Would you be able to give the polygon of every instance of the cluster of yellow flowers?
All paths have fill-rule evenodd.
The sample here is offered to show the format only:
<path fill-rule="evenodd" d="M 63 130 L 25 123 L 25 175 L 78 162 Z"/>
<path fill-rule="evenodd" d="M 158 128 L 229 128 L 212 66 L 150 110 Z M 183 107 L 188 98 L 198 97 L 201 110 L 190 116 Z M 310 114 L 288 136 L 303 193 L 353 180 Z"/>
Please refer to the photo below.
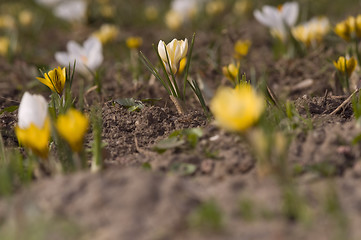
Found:
<path fill-rule="evenodd" d="M 356 39 L 361 39 L 361 15 L 360 13 L 357 17 L 349 16 L 348 18 L 341 22 L 336 25 L 334 29 L 335 33 L 342 38 L 347 41 L 350 41 Z"/>
<path fill-rule="evenodd" d="M 229 80 L 231 81 L 233 85 L 237 85 L 237 78 L 238 80 L 240 74 L 239 72 L 240 66 L 240 62 L 248 53 L 251 46 L 251 41 L 249 40 L 238 40 L 234 45 L 234 58 L 236 59 L 236 63 L 233 62 L 225 66 L 223 66 L 222 71 L 223 75 Z"/>
<path fill-rule="evenodd" d="M 14 43 L 16 43 L 15 39 L 16 39 L 17 35 L 13 33 L 15 33 L 16 28 L 27 27 L 29 27 L 34 21 L 34 16 L 32 12 L 28 10 L 24 10 L 18 11 L 17 16 L 14 16 L 10 14 L 4 14 L 0 15 L 0 31 L 4 29 L 6 34 L 1 35 L 0 38 L 0 56 L 6 56 L 11 52 L 15 51 L 17 47 Z"/>
<path fill-rule="evenodd" d="M 35 154 L 44 159 L 47 158 L 49 149 L 48 148 L 51 132 L 51 123 L 48 111 L 48 104 L 44 97 L 40 95 L 32 95 L 27 92 L 23 95 L 19 108 L 18 123 L 15 128 L 15 132 L 19 141 L 19 143 L 28 148 Z M 88 128 L 89 121 L 87 116 L 75 109 L 71 108 L 64 114 L 58 116 L 55 123 L 55 128 L 57 132 L 70 146 L 73 152 L 80 152 L 83 147 L 83 140 Z M 54 92 L 60 95 L 62 94 L 66 80 L 65 68 L 62 69 L 58 67 L 44 74 L 44 78 L 38 78 L 38 80 L 48 87 Z"/>
<path fill-rule="evenodd" d="M 337 61 L 333 61 L 333 63 L 336 69 L 343 74 L 346 74 L 348 78 L 349 78 L 355 69 L 357 65 L 357 60 L 353 57 L 346 59 L 345 57 L 341 56 L 340 56 Z"/>
<path fill-rule="evenodd" d="M 325 35 L 329 32 L 330 28 L 330 24 L 328 18 L 324 17 L 316 17 L 303 24 L 297 26 L 293 28 L 292 29 L 291 31 L 296 40 L 297 40 L 303 43 L 308 47 L 313 46 L 317 46 L 323 39 Z"/>

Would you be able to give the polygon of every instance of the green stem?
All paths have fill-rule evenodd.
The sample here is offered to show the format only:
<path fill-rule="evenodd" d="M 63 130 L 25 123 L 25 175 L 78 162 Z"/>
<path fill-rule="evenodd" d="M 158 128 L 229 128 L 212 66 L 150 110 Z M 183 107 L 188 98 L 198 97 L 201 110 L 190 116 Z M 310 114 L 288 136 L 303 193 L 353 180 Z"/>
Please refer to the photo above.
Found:
<path fill-rule="evenodd" d="M 361 56 L 359 52 L 358 45 L 359 45 L 359 41 L 357 39 L 353 42 L 355 42 L 355 52 L 357 59 L 359 67 L 360 65 L 361 67 Z"/>
<path fill-rule="evenodd" d="M 186 94 L 186 86 L 188 81 L 187 77 L 188 79 L 188 74 L 191 61 L 192 57 L 193 48 L 195 39 L 195 33 L 194 33 L 192 38 L 191 45 L 188 56 L 186 65 L 186 69 L 184 78 L 183 87 L 183 101 L 185 100 Z"/>

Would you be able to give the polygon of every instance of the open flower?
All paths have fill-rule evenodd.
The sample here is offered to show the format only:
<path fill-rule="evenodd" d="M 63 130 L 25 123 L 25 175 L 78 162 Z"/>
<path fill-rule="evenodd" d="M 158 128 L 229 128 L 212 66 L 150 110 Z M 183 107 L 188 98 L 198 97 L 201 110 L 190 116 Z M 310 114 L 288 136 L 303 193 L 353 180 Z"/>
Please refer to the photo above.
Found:
<path fill-rule="evenodd" d="M 311 19 L 311 20 L 307 22 L 292 28 L 292 33 L 295 39 L 303 43 L 308 47 L 311 46 L 315 46 L 320 43 L 325 35 L 329 32 L 330 28 L 330 24 L 328 18 L 324 17 L 316 17 Z"/>
<path fill-rule="evenodd" d="M 216 121 L 219 125 L 227 130 L 232 131 L 243 131 L 247 129 L 257 122 L 262 114 L 265 107 L 265 103 L 263 97 L 257 94 L 250 84 L 240 84 L 235 88 L 221 87 L 216 93 L 216 94 L 212 100 L 210 106 L 211 110 L 214 115 Z"/>
<path fill-rule="evenodd" d="M 299 6 L 297 2 L 288 2 L 284 4 L 277 7 L 269 6 L 267 5 L 263 6 L 262 11 L 256 10 L 254 11 L 254 15 L 257 20 L 262 24 L 270 28 L 271 32 L 273 36 L 278 38 L 284 42 L 287 38 L 288 32 L 287 28 L 293 27 L 297 20 L 299 12 Z"/>
<path fill-rule="evenodd" d="M 228 79 L 234 84 L 236 84 L 236 80 L 237 80 L 239 73 L 239 69 L 240 65 L 238 62 L 236 66 L 234 63 L 232 63 L 228 65 L 223 67 L 222 70 L 224 76 Z"/>
<path fill-rule="evenodd" d="M 57 52 L 55 55 L 55 59 L 61 64 L 66 66 L 73 64 L 75 60 L 77 65 L 76 70 L 85 75 L 89 74 L 89 70 L 94 71 L 100 66 L 103 61 L 102 46 L 101 42 L 95 37 L 90 37 L 85 41 L 83 47 L 74 41 L 69 41 L 67 44 L 67 52 Z"/>
<path fill-rule="evenodd" d="M 186 56 L 188 49 L 188 39 L 182 40 L 173 39 L 171 42 L 166 45 L 164 41 L 160 40 L 158 46 L 158 52 L 163 62 L 167 68 L 167 71 L 170 72 L 168 65 L 168 61 L 167 56 L 168 54 L 169 61 L 170 67 L 171 65 L 171 70 L 174 74 L 177 72 L 179 63 L 182 58 L 186 57 Z"/>
<path fill-rule="evenodd" d="M 73 152 L 80 152 L 83 147 L 83 142 L 85 134 L 88 128 L 89 122 L 88 118 L 83 114 L 75 109 L 69 109 L 65 115 L 60 115 L 57 120 L 56 125 L 57 130 L 62 138 L 64 138 L 69 144 Z"/>
<path fill-rule="evenodd" d="M 38 80 L 45 85 L 49 87 L 52 91 L 58 93 L 60 96 L 62 93 L 65 85 L 66 77 L 66 71 L 65 66 L 62 70 L 59 66 L 58 68 L 55 68 L 47 73 L 44 74 L 44 78 L 37 77 Z"/>
<path fill-rule="evenodd" d="M 45 99 L 45 98 L 40 95 L 32 95 L 27 92 L 25 92 L 21 100 L 18 112 L 18 123 L 15 128 L 15 132 L 17 136 L 19 143 L 26 147 L 30 149 L 37 155 L 43 158 L 46 158 L 48 154 L 48 144 L 50 136 L 50 122 L 48 116 L 48 104 Z"/>
<path fill-rule="evenodd" d="M 347 60 L 344 56 L 340 56 L 337 61 L 333 61 L 333 63 L 336 69 L 343 74 L 347 74 L 348 77 L 350 77 L 352 73 L 355 69 L 357 65 L 357 60 L 353 57 L 352 57 L 348 59 Z"/>

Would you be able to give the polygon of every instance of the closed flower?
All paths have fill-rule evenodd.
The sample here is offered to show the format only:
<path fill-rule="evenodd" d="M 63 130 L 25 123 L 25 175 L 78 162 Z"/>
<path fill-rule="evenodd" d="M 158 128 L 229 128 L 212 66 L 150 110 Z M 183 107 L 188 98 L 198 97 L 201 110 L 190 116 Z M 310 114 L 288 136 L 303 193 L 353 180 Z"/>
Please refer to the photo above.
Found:
<path fill-rule="evenodd" d="M 158 46 L 158 52 L 163 62 L 167 68 L 168 72 L 170 72 L 168 65 L 168 60 L 169 58 L 169 63 L 171 67 L 171 71 L 175 74 L 177 71 L 180 60 L 186 57 L 188 49 L 188 39 L 182 40 L 173 39 L 171 42 L 166 45 L 164 41 L 160 40 Z M 167 57 L 168 54 L 168 59 Z"/>
<path fill-rule="evenodd" d="M 69 109 L 66 114 L 59 116 L 56 123 L 56 127 L 58 132 L 61 137 L 67 141 L 71 148 L 73 152 L 78 152 L 82 150 L 83 146 L 83 142 L 85 134 L 88 128 L 89 122 L 88 118 L 83 114 L 75 109 Z"/>
<path fill-rule="evenodd" d="M 48 144 L 50 136 L 50 123 L 48 115 L 48 104 L 44 98 L 40 95 L 32 95 L 27 92 L 25 92 L 21 100 L 19 108 L 18 119 L 18 123 L 14 130 L 16 134 L 20 144 L 30 149 L 37 155 L 43 158 L 46 158 L 48 154 Z"/>

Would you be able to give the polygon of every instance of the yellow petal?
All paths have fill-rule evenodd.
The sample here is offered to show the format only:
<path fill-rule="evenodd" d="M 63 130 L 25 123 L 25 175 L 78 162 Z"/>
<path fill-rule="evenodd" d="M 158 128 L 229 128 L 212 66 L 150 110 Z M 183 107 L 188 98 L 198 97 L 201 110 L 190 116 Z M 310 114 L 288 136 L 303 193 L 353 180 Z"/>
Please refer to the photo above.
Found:
<path fill-rule="evenodd" d="M 261 115 L 264 109 L 264 99 L 255 92 L 249 84 L 239 84 L 235 89 L 229 88 L 220 88 L 217 92 L 215 96 L 212 100 L 210 106 L 216 120 L 219 125 L 224 128 L 231 131 L 243 131 L 247 129 L 257 122 Z"/>
<path fill-rule="evenodd" d="M 49 118 L 47 118 L 44 123 L 44 125 L 42 129 L 38 128 L 35 124 L 31 123 L 29 127 L 25 129 L 21 129 L 20 127 L 16 126 L 15 128 L 15 132 L 17 136 L 19 143 L 24 146 L 30 149 L 34 152 L 34 154 L 38 155 L 39 157 L 46 158 L 48 154 L 48 145 L 50 137 L 50 122 Z"/>
<path fill-rule="evenodd" d="M 88 128 L 89 122 L 88 118 L 80 112 L 74 109 L 70 109 L 65 115 L 60 115 L 57 120 L 56 125 L 57 130 L 62 138 L 63 138 L 67 141 L 74 152 L 78 152 L 82 150 L 83 144 L 83 140 Z"/>

